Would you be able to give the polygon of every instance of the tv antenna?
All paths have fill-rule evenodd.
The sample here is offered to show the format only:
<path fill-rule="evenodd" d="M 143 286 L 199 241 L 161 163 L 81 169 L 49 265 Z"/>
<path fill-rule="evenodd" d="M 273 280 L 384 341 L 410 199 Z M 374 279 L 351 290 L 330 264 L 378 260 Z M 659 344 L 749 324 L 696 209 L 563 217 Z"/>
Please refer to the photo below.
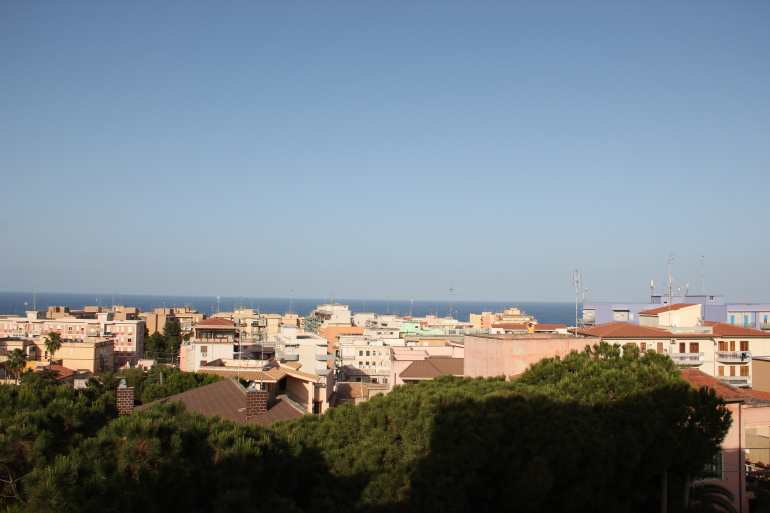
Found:
<path fill-rule="evenodd" d="M 702 291 L 705 295 L 705 255 L 703 255 L 702 258 Z"/>
<path fill-rule="evenodd" d="M 216 297 L 217 305 L 217 313 L 220 313 L 220 305 L 221 297 L 219 296 Z"/>
<path fill-rule="evenodd" d="M 674 279 L 672 275 L 671 269 L 673 262 L 675 254 L 669 253 L 668 263 L 667 261 L 668 270 L 669 304 L 673 301 L 673 287 Z"/>
<path fill-rule="evenodd" d="M 290 295 L 289 308 L 287 314 L 292 314 L 294 313 L 293 302 L 293 289 L 290 290 Z"/>
<path fill-rule="evenodd" d="M 449 312 L 449 317 L 452 318 L 453 312 L 453 298 L 456 294 L 454 291 L 453 284 L 450 284 L 449 293 L 449 307 L 450 305 Z"/>
<path fill-rule="evenodd" d="M 33 310 L 35 311 L 37 310 L 36 305 L 36 293 L 38 289 L 34 287 L 33 292 Z"/>
<path fill-rule="evenodd" d="M 579 270 L 575 270 L 573 277 L 573 283 L 575 287 L 575 336 L 577 336 L 578 322 L 579 317 L 578 316 L 578 309 L 579 289 L 581 285 L 581 278 Z"/>

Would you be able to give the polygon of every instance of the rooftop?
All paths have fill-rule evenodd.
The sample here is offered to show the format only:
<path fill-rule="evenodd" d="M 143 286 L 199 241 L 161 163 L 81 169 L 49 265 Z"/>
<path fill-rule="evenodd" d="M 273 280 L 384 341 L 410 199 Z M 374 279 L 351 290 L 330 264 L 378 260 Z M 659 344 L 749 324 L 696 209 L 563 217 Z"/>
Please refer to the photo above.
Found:
<path fill-rule="evenodd" d="M 698 304 L 676 303 L 678 304 L 668 305 L 662 307 L 641 311 L 640 310 L 639 315 L 656 315 L 662 313 L 679 310 L 684 308 L 696 306 L 701 306 Z"/>

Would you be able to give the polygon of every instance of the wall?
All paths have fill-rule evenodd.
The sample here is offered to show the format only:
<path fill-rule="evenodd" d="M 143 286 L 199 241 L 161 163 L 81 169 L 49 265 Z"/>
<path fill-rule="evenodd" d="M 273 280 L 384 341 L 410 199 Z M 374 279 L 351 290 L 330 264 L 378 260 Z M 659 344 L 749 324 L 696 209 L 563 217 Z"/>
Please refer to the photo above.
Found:
<path fill-rule="evenodd" d="M 565 356 L 572 350 L 582 351 L 586 345 L 597 342 L 589 339 L 565 335 L 547 334 L 524 334 L 520 335 L 499 335 L 469 336 L 465 337 L 464 363 L 466 376 L 475 377 L 488 377 L 504 375 L 508 380 L 512 375 L 521 373 L 531 365 L 546 357 Z"/>

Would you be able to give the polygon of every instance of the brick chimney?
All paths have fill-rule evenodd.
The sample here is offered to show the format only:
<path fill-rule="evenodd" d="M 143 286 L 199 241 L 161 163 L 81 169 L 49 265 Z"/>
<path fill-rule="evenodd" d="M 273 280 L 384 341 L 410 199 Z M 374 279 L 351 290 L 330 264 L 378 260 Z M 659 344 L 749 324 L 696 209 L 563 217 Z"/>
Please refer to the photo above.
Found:
<path fill-rule="evenodd" d="M 116 401 L 119 416 L 127 415 L 132 413 L 134 408 L 134 387 L 127 387 L 125 379 L 123 379 L 116 391 Z"/>
<path fill-rule="evenodd" d="M 258 390 L 253 383 L 246 390 L 246 394 L 245 398 L 246 402 L 246 418 L 249 419 L 261 414 L 267 413 L 267 398 L 268 394 L 267 391 Z"/>

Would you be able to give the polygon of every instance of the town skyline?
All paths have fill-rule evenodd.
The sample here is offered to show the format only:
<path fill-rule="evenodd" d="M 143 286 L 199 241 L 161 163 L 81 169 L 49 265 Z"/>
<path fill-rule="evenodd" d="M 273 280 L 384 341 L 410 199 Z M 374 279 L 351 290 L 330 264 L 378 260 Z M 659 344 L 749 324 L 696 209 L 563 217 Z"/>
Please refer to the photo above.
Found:
<path fill-rule="evenodd" d="M 579 270 L 591 301 L 641 301 L 667 282 L 669 253 L 676 288 L 722 295 L 734 302 L 769 302 L 770 276 L 763 271 L 770 245 L 761 228 L 768 218 L 765 182 L 769 170 L 770 100 L 766 87 L 770 80 L 770 3 L 748 1 L 737 4 L 684 2 L 412 3 L 196 3 L 119 1 L 108 3 L 0 3 L 0 62 L 5 78 L 0 84 L 0 171 L 7 193 L 0 207 L 0 238 L 6 242 L 0 281 L 3 290 L 205 296 L 321 297 L 440 300 L 453 288 L 459 301 L 574 301 L 573 273 Z"/>

